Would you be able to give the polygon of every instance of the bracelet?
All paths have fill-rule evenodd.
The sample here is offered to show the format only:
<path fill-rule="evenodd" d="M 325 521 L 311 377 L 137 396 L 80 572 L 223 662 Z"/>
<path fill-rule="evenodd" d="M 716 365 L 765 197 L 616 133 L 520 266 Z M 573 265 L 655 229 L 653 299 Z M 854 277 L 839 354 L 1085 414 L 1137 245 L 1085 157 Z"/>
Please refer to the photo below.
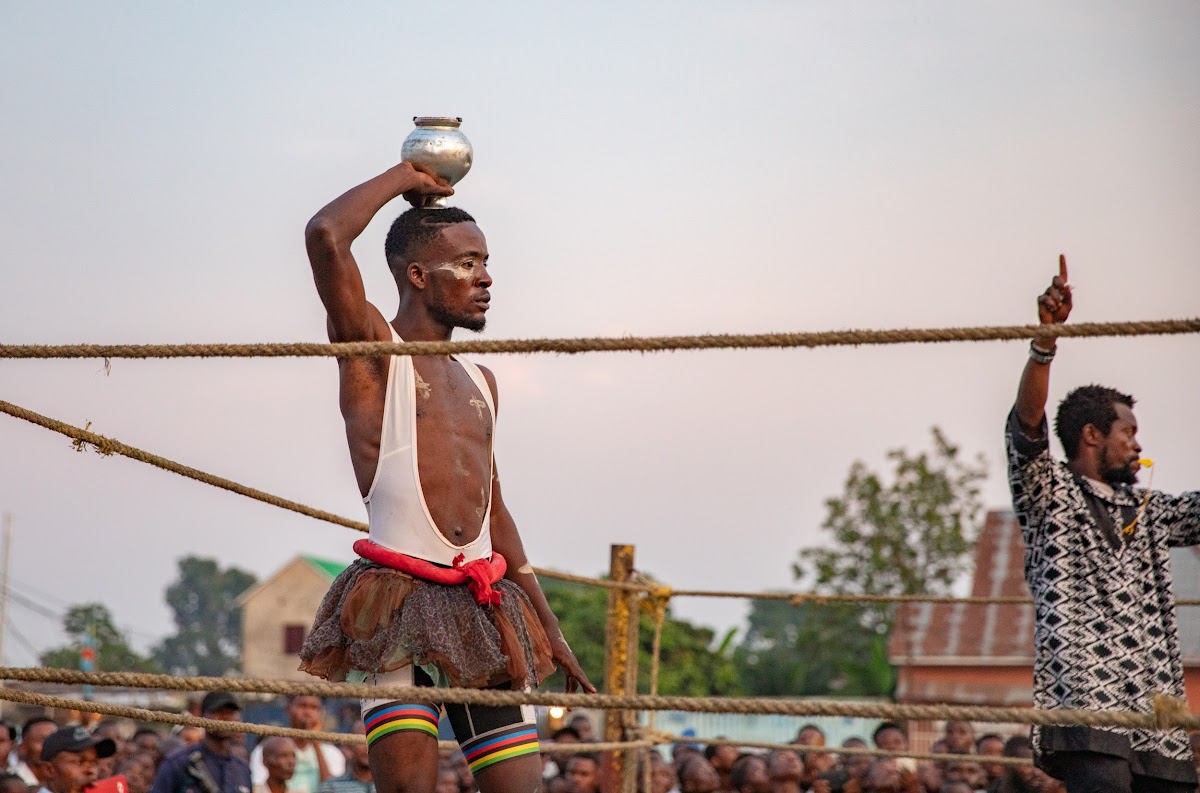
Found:
<path fill-rule="evenodd" d="M 1051 363 L 1057 353 L 1057 347 L 1048 351 L 1040 348 L 1036 346 L 1036 340 L 1030 342 L 1029 358 L 1033 361 L 1040 364 L 1047 365 Z"/>

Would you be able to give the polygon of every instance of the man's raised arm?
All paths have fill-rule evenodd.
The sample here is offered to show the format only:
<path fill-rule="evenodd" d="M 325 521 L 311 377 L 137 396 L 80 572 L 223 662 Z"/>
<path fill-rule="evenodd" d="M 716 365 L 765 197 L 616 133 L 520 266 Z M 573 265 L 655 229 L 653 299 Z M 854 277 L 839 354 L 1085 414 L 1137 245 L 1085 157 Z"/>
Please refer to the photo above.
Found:
<path fill-rule="evenodd" d="M 417 169 L 407 162 L 402 162 L 380 175 L 351 189 L 324 207 L 308 222 L 305 232 L 306 246 L 319 296 L 327 310 L 329 337 L 332 342 L 365 341 L 374 340 L 374 332 L 361 274 L 351 251 L 351 245 L 381 208 L 400 194 L 416 206 L 423 206 L 428 197 L 450 196 L 454 191 L 447 183 Z"/>
<path fill-rule="evenodd" d="M 1025 367 L 1020 383 L 1015 409 L 1018 420 L 1024 429 L 1031 432 L 1040 431 L 1045 414 L 1045 408 L 1048 397 L 1050 361 L 1056 352 L 1056 338 L 1039 338 L 1032 343 L 1030 358 Z M 1059 274 L 1053 278 L 1052 283 L 1038 299 L 1038 312 L 1041 325 L 1066 322 L 1072 308 L 1072 299 L 1065 256 L 1059 255 Z"/>

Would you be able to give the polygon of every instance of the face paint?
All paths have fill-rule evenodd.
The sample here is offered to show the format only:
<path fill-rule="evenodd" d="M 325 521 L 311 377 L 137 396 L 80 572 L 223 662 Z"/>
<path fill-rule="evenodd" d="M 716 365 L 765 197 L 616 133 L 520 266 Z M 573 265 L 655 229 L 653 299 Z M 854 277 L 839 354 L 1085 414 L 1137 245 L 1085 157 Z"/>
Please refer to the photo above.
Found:
<path fill-rule="evenodd" d="M 429 399 L 431 395 L 431 386 L 423 380 L 414 367 L 415 385 L 416 391 L 425 399 Z"/>
<path fill-rule="evenodd" d="M 459 280 L 467 280 L 473 278 L 476 274 L 474 260 L 468 260 L 463 262 L 450 262 L 442 263 L 431 268 L 431 271 L 446 271 Z"/>

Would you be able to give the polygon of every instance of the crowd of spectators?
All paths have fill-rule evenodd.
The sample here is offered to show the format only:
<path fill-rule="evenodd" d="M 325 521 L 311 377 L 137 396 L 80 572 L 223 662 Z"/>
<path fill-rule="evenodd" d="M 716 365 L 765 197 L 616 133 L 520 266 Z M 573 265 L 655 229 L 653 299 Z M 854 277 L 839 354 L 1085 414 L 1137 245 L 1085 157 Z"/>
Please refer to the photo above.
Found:
<path fill-rule="evenodd" d="M 34 717 L 19 727 L 0 723 L 0 758 L 7 766 L 0 778 L 0 793 L 296 793 L 375 793 L 365 744 L 334 745 L 276 737 L 261 740 L 251 748 L 244 733 L 183 727 L 169 731 L 113 720 L 100 721 L 89 730 L 79 725 L 61 726 L 47 717 Z M 909 750 L 906 727 L 893 721 L 880 724 L 868 738 L 848 738 L 838 747 L 827 746 L 824 732 L 813 724 L 802 726 L 790 748 L 767 752 L 728 745 L 675 744 L 668 753 L 649 752 L 649 766 L 637 769 L 640 793 L 1012 793 L 1064 793 L 1060 783 L 1030 765 L 1004 765 L 994 757 L 1031 758 L 1031 742 L 1023 735 L 977 734 L 971 723 L 951 720 L 930 752 L 957 756 L 952 760 L 931 761 L 858 754 L 844 750 L 870 747 L 900 754 Z M 546 793 L 600 793 L 601 755 L 585 751 L 563 751 L 567 745 L 584 745 L 597 741 L 594 725 L 586 715 L 578 714 L 542 741 L 543 789 Z M 474 793 L 477 787 L 462 752 L 442 752 L 435 793 Z M 327 719 L 319 697 L 290 697 L 285 708 L 288 727 L 323 730 Z M 195 714 L 226 721 L 241 721 L 241 706 L 231 694 L 213 691 L 196 704 Z M 125 790 L 103 783 L 119 776 L 125 778 Z M 1191 737 L 1200 759 L 1200 733 Z M 349 729 L 362 734 L 360 721 Z"/>

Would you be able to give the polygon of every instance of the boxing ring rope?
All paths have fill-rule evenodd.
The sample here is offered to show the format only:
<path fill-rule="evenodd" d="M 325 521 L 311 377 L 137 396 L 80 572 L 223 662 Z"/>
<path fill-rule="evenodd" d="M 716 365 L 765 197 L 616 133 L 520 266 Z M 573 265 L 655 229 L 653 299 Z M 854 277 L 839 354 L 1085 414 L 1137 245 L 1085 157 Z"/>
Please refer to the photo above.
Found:
<path fill-rule="evenodd" d="M 636 756 L 659 744 L 682 742 L 774 749 L 803 749 L 794 745 L 686 738 L 654 730 L 654 713 L 659 710 L 692 712 L 826 716 L 896 720 L 965 720 L 1037 725 L 1077 725 L 1157 730 L 1200 729 L 1200 717 L 1188 715 L 1186 702 L 1156 694 L 1152 713 L 938 705 L 914 705 L 761 698 L 679 697 L 657 695 L 663 623 L 673 597 L 706 597 L 784 600 L 796 606 L 806 603 L 940 603 L 1029 604 L 1030 598 L 675 590 L 634 573 L 632 546 L 614 546 L 610 578 L 600 579 L 535 568 L 539 576 L 605 588 L 609 593 L 605 674 L 606 690 L 617 694 L 561 694 L 470 689 L 430 689 L 357 686 L 345 683 L 276 681 L 245 678 L 212 678 L 46 669 L 0 669 L 0 679 L 193 691 L 218 689 L 243 692 L 344 697 L 382 696 L 416 702 L 429 701 L 490 705 L 515 704 L 596 708 L 610 711 L 603 743 L 556 747 L 554 751 L 612 751 L 611 772 L 623 790 L 634 791 Z M 1187 334 L 1200 332 L 1200 318 L 1155 321 L 925 329 L 865 330 L 776 334 L 425 342 L 108 345 L 0 345 L 0 359 L 58 359 L 103 358 L 144 359 L 214 357 L 334 357 L 516 353 L 651 352 L 709 349 L 787 348 L 1023 339 Z M 91 446 L 101 456 L 121 455 L 283 509 L 365 533 L 367 524 L 253 488 L 182 464 L 93 432 L 0 400 L 1 412 L 70 437 L 77 452 Z M 274 726 L 210 720 L 183 714 L 67 699 L 0 686 L 0 700 L 213 729 L 344 743 L 361 742 L 363 736 L 305 731 Z M 636 668 L 642 603 L 652 612 L 653 630 L 649 694 L 638 694 Z M 953 761 L 963 756 L 827 747 L 820 752 Z M 988 757 L 987 763 L 1028 764 L 1027 760 Z M 635 712 L 648 712 L 648 726 L 637 725 Z M 1178 600 L 1177 606 L 1200 606 L 1200 600 Z"/>
<path fill-rule="evenodd" d="M 0 358 L 25 359 L 69 359 L 73 358 L 136 359 L 234 357 L 357 357 L 395 355 L 402 356 L 512 353 L 657 352 L 710 349 L 753 349 L 879 345 L 1058 338 L 1095 338 L 1099 337 L 1188 334 L 1200 332 L 1200 318 L 1063 324 L 906 329 L 856 330 L 753 334 L 717 334 L 653 337 L 599 337 L 568 339 L 482 340 L 401 342 L 202 344 L 101 345 L 91 344 L 57 345 L 0 345 Z"/>

